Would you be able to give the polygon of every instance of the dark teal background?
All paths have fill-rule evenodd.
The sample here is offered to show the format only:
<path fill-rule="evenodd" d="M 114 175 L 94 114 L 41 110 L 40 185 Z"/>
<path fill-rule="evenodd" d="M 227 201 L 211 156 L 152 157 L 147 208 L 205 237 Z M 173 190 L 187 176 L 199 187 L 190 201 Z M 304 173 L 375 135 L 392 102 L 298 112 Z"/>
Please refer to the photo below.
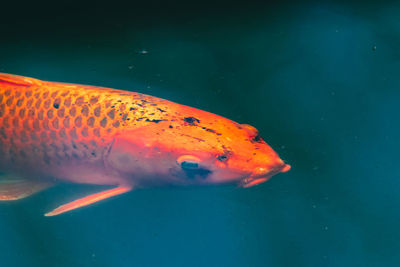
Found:
<path fill-rule="evenodd" d="M 56 2 L 41 4 L 33 2 L 2 5 L 0 20 L 0 71 L 48 80 L 97 85 L 142 92 L 219 114 L 239 122 L 254 125 L 265 139 L 293 168 L 289 173 L 278 175 L 265 184 L 247 189 L 238 189 L 232 186 L 144 189 L 53 218 L 44 218 L 43 214 L 61 204 L 99 188 L 73 185 L 58 187 L 17 202 L 0 203 L 0 267 L 80 266 L 400 266 L 400 194 L 398 153 L 399 149 L 400 43 L 400 4 L 395 1 L 358 2 L 348 1 L 219 2 L 215 1 L 160 2 L 154 1 L 131 2 L 129 6 L 113 1 L 105 3 L 78 3 Z"/>

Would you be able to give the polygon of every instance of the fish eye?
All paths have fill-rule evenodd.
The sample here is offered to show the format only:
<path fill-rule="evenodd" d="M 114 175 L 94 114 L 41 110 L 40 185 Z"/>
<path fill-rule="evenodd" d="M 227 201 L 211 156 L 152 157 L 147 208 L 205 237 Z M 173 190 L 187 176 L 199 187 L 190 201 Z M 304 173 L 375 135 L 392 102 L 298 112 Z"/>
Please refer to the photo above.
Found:
<path fill-rule="evenodd" d="M 181 155 L 177 160 L 177 164 L 179 164 L 181 168 L 184 172 L 187 178 L 193 179 L 197 176 L 202 178 L 205 179 L 212 172 L 203 166 L 200 165 L 201 161 L 200 159 L 195 156 L 189 155 Z"/>
<path fill-rule="evenodd" d="M 212 173 L 211 171 L 207 169 L 200 166 L 199 163 L 191 161 L 182 161 L 180 167 L 181 165 L 182 170 L 184 171 L 187 178 L 192 179 L 196 177 L 200 177 L 203 179 L 207 178 L 210 173 Z"/>
<path fill-rule="evenodd" d="M 194 156 L 190 155 L 182 155 L 177 159 L 177 163 L 181 166 L 182 169 L 187 170 L 195 170 L 199 168 L 200 159 Z"/>
<path fill-rule="evenodd" d="M 199 166 L 198 162 L 190 161 L 182 161 L 181 164 L 181 168 L 183 169 L 190 170 L 194 170 L 199 168 Z"/>

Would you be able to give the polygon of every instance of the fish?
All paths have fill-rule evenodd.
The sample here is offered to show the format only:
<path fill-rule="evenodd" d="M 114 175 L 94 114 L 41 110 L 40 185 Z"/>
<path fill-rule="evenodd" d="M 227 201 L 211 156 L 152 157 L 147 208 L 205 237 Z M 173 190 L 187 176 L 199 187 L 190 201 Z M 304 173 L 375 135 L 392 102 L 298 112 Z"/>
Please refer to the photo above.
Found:
<path fill-rule="evenodd" d="M 45 216 L 55 216 L 115 196 L 140 188 L 160 186 L 235 184 L 244 188 L 251 187 L 263 183 L 276 174 L 289 171 L 291 167 L 282 160 L 278 155 L 261 137 L 255 127 L 247 124 L 241 124 L 215 114 L 152 96 L 134 92 L 94 86 L 47 81 L 16 75 L 0 73 L 0 201 L 12 201 L 27 197 L 56 185 L 66 183 L 97 185 L 108 186 L 105 190 L 66 203 L 45 214 Z"/>

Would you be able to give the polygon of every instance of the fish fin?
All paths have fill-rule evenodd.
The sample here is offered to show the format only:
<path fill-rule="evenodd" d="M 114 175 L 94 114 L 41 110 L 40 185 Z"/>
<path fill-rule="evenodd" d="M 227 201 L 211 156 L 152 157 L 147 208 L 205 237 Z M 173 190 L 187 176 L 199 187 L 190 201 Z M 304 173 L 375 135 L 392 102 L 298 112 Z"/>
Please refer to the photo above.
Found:
<path fill-rule="evenodd" d="M 133 188 L 129 187 L 118 187 L 116 188 L 115 188 L 104 191 L 87 196 L 76 200 L 66 204 L 60 206 L 52 211 L 45 214 L 45 216 L 53 216 L 61 214 L 65 212 L 85 206 L 86 206 L 99 201 L 107 198 L 125 193 L 131 190 Z"/>
<path fill-rule="evenodd" d="M 13 85 L 24 86 L 28 87 L 38 83 L 39 81 L 39 80 L 22 76 L 14 75 L 10 74 L 0 73 L 0 84 L 4 83 Z"/>
<path fill-rule="evenodd" d="M 0 201 L 8 201 L 21 199 L 29 196 L 33 194 L 42 191 L 54 184 L 50 182 L 34 181 L 24 179 L 17 176 L 7 175 L 0 177 Z"/>

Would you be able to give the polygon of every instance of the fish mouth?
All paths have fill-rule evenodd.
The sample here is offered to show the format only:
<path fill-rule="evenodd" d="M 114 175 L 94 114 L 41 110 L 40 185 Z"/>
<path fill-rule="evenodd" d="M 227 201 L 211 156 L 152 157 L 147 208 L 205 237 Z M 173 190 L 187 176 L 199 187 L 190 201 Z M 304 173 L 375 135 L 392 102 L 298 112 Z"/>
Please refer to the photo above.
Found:
<path fill-rule="evenodd" d="M 255 178 L 251 177 L 245 178 L 239 182 L 239 187 L 246 188 L 247 188 L 258 185 L 259 184 L 266 182 L 271 176 L 267 176 L 269 177 Z"/>
<path fill-rule="evenodd" d="M 243 179 L 239 182 L 239 187 L 247 188 L 250 187 L 258 185 L 265 182 L 271 178 L 273 176 L 281 172 L 285 172 L 289 171 L 291 167 L 287 164 L 283 164 L 269 171 L 268 171 L 264 168 L 256 168 L 255 170 L 250 176 Z"/>

